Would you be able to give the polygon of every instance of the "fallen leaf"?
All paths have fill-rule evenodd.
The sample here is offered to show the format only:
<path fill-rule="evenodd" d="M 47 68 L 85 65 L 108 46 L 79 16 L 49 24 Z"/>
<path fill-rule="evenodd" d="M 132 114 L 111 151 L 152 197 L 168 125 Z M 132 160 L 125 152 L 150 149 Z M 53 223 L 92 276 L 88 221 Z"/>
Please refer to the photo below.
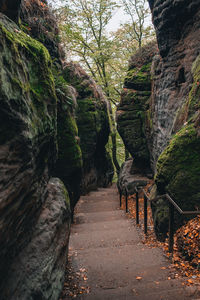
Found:
<path fill-rule="evenodd" d="M 138 276 L 135 278 L 138 280 L 142 280 L 142 277 Z"/>
<path fill-rule="evenodd" d="M 189 282 L 191 284 L 193 284 L 193 280 L 189 279 L 186 281 Z"/>

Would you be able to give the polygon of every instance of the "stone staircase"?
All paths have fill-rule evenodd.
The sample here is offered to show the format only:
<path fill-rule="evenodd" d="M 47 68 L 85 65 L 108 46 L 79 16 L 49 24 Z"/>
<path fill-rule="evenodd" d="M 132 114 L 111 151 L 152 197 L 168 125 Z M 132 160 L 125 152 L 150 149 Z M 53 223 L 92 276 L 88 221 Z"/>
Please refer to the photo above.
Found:
<path fill-rule="evenodd" d="M 131 299 L 142 300 L 172 300 L 196 299 L 200 298 L 200 294 L 196 288 L 184 286 L 184 279 L 174 279 L 174 274 L 170 266 L 169 260 L 164 257 L 161 249 L 155 248 L 150 248 L 142 243 L 139 230 L 135 225 L 133 220 L 129 219 L 123 211 L 119 209 L 119 198 L 115 184 L 111 187 L 106 189 L 101 189 L 86 196 L 82 196 L 76 209 L 75 223 L 72 227 L 70 243 L 70 250 L 72 257 L 72 264 L 75 272 L 79 272 L 81 268 L 86 270 L 86 281 L 80 284 L 89 286 L 89 294 L 78 295 L 76 299 L 91 300 L 127 300 Z"/>

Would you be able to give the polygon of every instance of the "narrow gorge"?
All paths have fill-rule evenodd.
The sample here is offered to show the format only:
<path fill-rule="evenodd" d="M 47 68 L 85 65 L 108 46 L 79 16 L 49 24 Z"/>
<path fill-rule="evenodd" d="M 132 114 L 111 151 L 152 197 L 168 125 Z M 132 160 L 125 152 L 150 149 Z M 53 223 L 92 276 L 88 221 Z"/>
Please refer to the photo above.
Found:
<path fill-rule="evenodd" d="M 69 244 L 70 232 L 75 207 L 80 197 L 100 188 L 104 189 L 112 185 L 115 169 L 108 145 L 111 132 L 110 105 L 102 89 L 80 64 L 68 61 L 60 41 L 58 25 L 47 1 L 29 0 L 0 0 L 0 193 L 0 300 L 56 300 L 60 299 L 64 283 Z M 131 157 L 128 161 L 129 174 L 124 171 L 125 176 L 140 175 L 153 181 L 153 185 L 149 191 L 152 199 L 167 192 L 183 210 L 200 210 L 200 5 L 199 0 L 148 0 L 157 37 L 132 55 L 121 93 L 121 99 L 116 111 L 117 129 Z M 168 230 L 168 205 L 163 198 L 152 205 L 154 228 L 157 238 L 162 241 L 166 238 Z M 186 219 L 177 214 L 176 221 L 176 229 L 183 225 Z"/>
<path fill-rule="evenodd" d="M 1 264 L 0 271 L 1 277 L 0 281 L 1 299 L 58 299 L 62 289 L 67 258 L 71 218 L 75 206 L 81 194 L 85 193 L 100 186 L 106 187 L 112 181 L 113 169 L 111 159 L 105 147 L 109 134 L 109 125 L 106 100 L 101 90 L 89 76 L 77 65 L 69 65 L 64 63 L 57 39 L 58 29 L 46 3 L 41 9 L 39 1 L 22 1 L 17 1 L 14 7 L 12 1 L 0 1 L 1 19 L 1 37 L 0 41 L 1 49 L 1 69 L 0 73 L 1 83 L 0 97 L 1 101 L 0 116 L 1 190 L 1 223 L 0 252 Z M 44 18 L 39 27 L 36 21 Z M 18 26 L 15 22 L 19 20 L 20 15 L 20 22 Z"/>

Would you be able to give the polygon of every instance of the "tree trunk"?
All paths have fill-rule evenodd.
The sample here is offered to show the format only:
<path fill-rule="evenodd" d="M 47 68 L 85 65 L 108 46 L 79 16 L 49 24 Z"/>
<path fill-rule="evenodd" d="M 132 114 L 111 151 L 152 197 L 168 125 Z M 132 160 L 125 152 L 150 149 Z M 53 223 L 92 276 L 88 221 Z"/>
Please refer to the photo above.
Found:
<path fill-rule="evenodd" d="M 112 143 L 112 154 L 113 162 L 115 166 L 117 174 L 118 177 L 120 171 L 120 167 L 117 159 L 117 150 L 116 135 L 116 129 L 115 131 L 111 133 Z"/>
<path fill-rule="evenodd" d="M 116 169 L 117 175 L 118 177 L 120 170 L 120 166 L 117 159 L 117 144 L 116 139 L 117 135 L 116 128 L 115 120 L 113 114 L 112 108 L 110 102 L 108 102 L 108 113 L 110 121 L 111 138 L 112 142 L 112 158 L 114 165 Z"/>

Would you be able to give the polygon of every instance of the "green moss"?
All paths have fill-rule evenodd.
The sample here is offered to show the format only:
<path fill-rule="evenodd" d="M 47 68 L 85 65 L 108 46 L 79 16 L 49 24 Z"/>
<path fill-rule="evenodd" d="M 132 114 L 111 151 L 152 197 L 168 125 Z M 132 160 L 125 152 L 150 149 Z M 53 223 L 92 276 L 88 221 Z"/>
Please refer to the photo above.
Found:
<path fill-rule="evenodd" d="M 146 72 L 150 73 L 151 69 L 152 62 L 147 63 L 149 64 L 145 64 L 141 67 L 140 72 Z"/>
<path fill-rule="evenodd" d="M 200 109 L 200 55 L 199 55 L 193 64 L 192 69 L 193 76 L 194 80 L 191 91 L 190 91 L 188 104 L 189 110 L 188 108 L 189 116 L 190 118 L 196 111 Z"/>
<path fill-rule="evenodd" d="M 20 113 L 28 114 L 24 118 L 30 129 L 28 132 L 31 138 L 48 132 L 50 138 L 55 133 L 56 127 L 56 99 L 53 75 L 51 69 L 51 59 L 47 49 L 40 43 L 31 38 L 19 29 L 16 24 L 2 17 L 0 24 L 0 36 L 1 42 L 4 48 L 2 52 L 1 69 L 2 93 L 6 95 L 8 101 L 12 101 L 12 103 Z"/>
<path fill-rule="evenodd" d="M 82 156 L 80 147 L 77 140 L 78 136 L 78 131 L 76 123 L 72 116 L 71 116 L 69 112 L 65 111 L 64 112 L 59 111 L 58 116 L 58 158 L 60 162 L 61 160 L 65 166 L 66 164 L 66 172 L 72 171 L 77 168 L 81 168 L 82 166 Z"/>
<path fill-rule="evenodd" d="M 75 87 L 78 93 L 78 99 L 82 99 L 88 97 L 94 97 L 94 90 L 92 84 L 90 86 L 89 82 L 83 80 L 83 77 L 81 75 L 79 76 L 73 73 L 69 68 L 65 68 L 63 74 L 64 79 L 68 82 L 73 86 Z M 87 79 L 88 81 L 88 78 Z"/>
<path fill-rule="evenodd" d="M 21 64 L 23 63 L 21 57 L 20 53 L 21 49 L 25 49 L 26 50 L 28 55 L 31 56 L 30 55 L 34 58 L 33 60 L 35 64 L 31 64 L 31 66 L 29 70 L 30 74 L 34 73 L 36 72 L 32 72 L 34 67 L 38 69 L 38 67 L 40 68 L 40 72 L 42 72 L 41 76 L 42 80 L 41 85 L 43 84 L 48 86 L 48 91 L 50 88 L 50 90 L 54 96 L 55 94 L 54 85 L 54 81 L 51 68 L 51 59 L 48 50 L 39 42 L 33 39 L 22 31 L 17 28 L 16 29 L 14 33 L 12 27 L 10 31 L 9 32 L 9 28 L 5 28 L 2 23 L 1 25 L 0 23 L 0 28 L 2 32 L 6 38 L 10 43 L 12 47 L 15 51 L 17 60 Z M 34 77 L 30 76 L 30 81 L 32 81 Z M 30 87 L 32 83 L 33 82 L 30 82 Z M 37 79 L 37 83 L 38 85 L 38 81 Z M 42 69 L 41 67 L 42 64 Z M 37 74 L 38 76 L 38 71 Z M 34 90 L 34 85 L 33 88 Z"/>
<path fill-rule="evenodd" d="M 151 63 L 148 63 L 146 66 L 145 64 L 140 68 L 134 68 L 129 70 L 126 76 L 125 81 L 125 86 L 129 88 L 133 88 L 137 90 L 139 90 L 146 91 L 151 90 L 151 77 L 150 73 Z"/>
<path fill-rule="evenodd" d="M 67 206 L 68 211 L 70 211 L 70 200 L 68 192 L 65 186 L 61 180 L 60 183 L 62 186 L 63 192 L 65 196 L 65 199 Z"/>
<path fill-rule="evenodd" d="M 196 129 L 193 124 L 186 126 L 182 129 L 174 136 L 169 145 L 164 151 L 159 158 L 157 165 L 157 173 L 155 179 L 158 189 L 160 193 L 166 192 L 170 193 L 177 203 L 184 209 L 194 208 L 197 199 L 197 195 L 200 191 L 199 181 L 200 171 L 200 158 L 199 154 L 200 144 L 200 138 L 198 137 Z M 198 204 L 200 203 L 200 199 L 198 199 Z"/>

